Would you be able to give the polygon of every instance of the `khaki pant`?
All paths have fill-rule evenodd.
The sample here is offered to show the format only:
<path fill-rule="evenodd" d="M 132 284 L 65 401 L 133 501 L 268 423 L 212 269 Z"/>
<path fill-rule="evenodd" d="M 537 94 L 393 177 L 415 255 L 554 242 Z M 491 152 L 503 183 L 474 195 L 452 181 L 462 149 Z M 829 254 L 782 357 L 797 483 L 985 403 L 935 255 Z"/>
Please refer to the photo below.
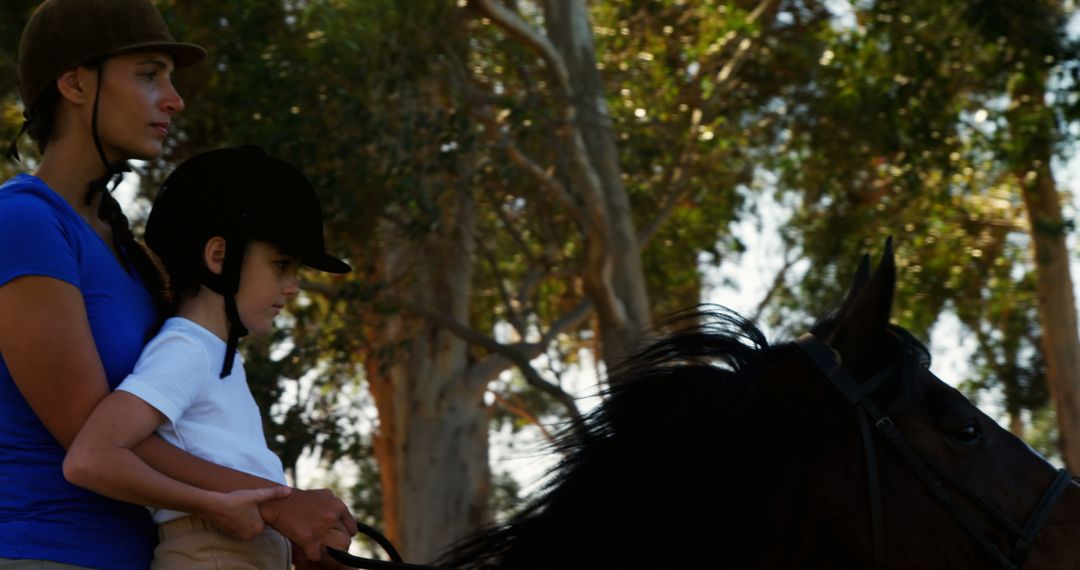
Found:
<path fill-rule="evenodd" d="M 0 558 L 0 570 L 94 570 L 89 568 L 44 560 L 15 560 L 4 558 Z"/>
<path fill-rule="evenodd" d="M 201 517 L 188 516 L 158 525 L 159 544 L 155 550 L 151 570 L 288 570 L 291 566 L 290 544 L 281 534 L 269 528 L 251 542 L 233 538 L 216 529 Z"/>

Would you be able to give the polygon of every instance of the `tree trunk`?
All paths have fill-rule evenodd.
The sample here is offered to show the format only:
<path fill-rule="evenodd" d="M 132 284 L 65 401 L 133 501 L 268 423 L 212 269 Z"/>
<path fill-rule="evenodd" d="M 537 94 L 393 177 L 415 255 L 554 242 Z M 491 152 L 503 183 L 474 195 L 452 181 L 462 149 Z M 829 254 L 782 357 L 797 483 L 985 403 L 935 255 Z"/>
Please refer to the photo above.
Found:
<path fill-rule="evenodd" d="M 1010 412 L 1008 415 L 1009 422 L 1008 423 L 1008 429 L 1012 434 L 1021 439 L 1025 438 L 1025 427 L 1022 415 L 1018 412 Z"/>
<path fill-rule="evenodd" d="M 1009 113 L 1010 133 L 1014 147 L 1022 149 L 1015 159 L 1015 172 L 1021 182 L 1023 197 L 1028 213 L 1036 272 L 1036 286 L 1039 312 L 1042 323 L 1042 345 L 1047 364 L 1047 378 L 1049 390 L 1057 415 L 1062 455 L 1069 469 L 1080 469 L 1080 337 L 1077 328 L 1076 305 L 1060 196 L 1050 167 L 1055 133 L 1052 112 L 1045 105 L 1046 72 L 1031 70 L 1015 83 L 1011 95 L 1015 106 Z"/>
<path fill-rule="evenodd" d="M 602 357 L 609 369 L 634 351 L 650 317 L 649 304 L 639 247 L 627 192 L 623 182 L 614 126 L 607 108 L 603 83 L 596 63 L 595 44 L 586 3 L 582 0 L 544 0 L 544 12 L 547 34 L 565 62 L 572 86 L 572 104 L 575 110 L 576 128 L 583 138 L 591 166 L 601 186 L 607 225 L 605 229 L 606 250 L 604 266 L 585 268 L 587 293 L 592 297 L 614 295 L 611 303 L 596 299 L 602 345 Z M 581 179 L 589 174 L 571 169 L 570 177 L 575 186 L 581 187 L 585 184 Z M 619 307 L 617 311 L 605 310 L 609 306 Z"/>
<path fill-rule="evenodd" d="M 374 351 L 379 356 L 368 359 L 367 372 L 380 421 L 375 440 L 375 453 L 381 469 L 386 532 L 408 561 L 431 561 L 445 547 L 489 521 L 488 413 L 482 401 L 483 390 L 466 382 L 469 364 L 467 343 L 448 330 L 419 317 L 408 316 L 407 310 L 385 318 L 374 336 L 384 343 Z M 391 231 L 384 232 L 383 279 L 406 289 L 400 293 L 406 304 L 433 308 L 467 324 L 473 260 L 475 213 L 471 197 L 466 192 L 455 192 L 442 203 L 441 230 L 427 239 L 413 240 Z"/>

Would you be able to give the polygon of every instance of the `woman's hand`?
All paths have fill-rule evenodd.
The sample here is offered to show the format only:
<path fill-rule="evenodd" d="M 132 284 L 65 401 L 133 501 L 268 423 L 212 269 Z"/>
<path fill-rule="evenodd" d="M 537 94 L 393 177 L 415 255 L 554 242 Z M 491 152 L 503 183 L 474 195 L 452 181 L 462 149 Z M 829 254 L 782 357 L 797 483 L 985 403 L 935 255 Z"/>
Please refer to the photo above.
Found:
<path fill-rule="evenodd" d="M 233 491 L 229 493 L 219 494 L 202 509 L 202 515 L 214 526 L 229 535 L 242 540 L 252 540 L 265 530 L 265 524 L 260 511 L 260 505 L 266 501 L 282 499 L 291 493 L 291 488 L 284 486 L 269 488 Z"/>
<path fill-rule="evenodd" d="M 265 522 L 291 540 L 302 550 L 309 561 L 320 561 L 323 557 L 323 547 L 328 546 L 347 551 L 351 541 L 351 537 L 357 533 L 355 519 L 341 500 L 336 497 L 328 489 L 308 490 L 294 489 L 289 496 L 279 500 L 262 503 L 260 509 Z"/>

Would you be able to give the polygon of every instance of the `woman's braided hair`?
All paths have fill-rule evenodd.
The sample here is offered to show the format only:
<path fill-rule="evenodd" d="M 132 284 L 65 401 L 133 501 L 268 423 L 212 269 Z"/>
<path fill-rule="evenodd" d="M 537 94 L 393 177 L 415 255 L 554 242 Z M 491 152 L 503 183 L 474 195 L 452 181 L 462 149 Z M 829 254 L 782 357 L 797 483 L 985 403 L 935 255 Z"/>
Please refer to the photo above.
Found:
<path fill-rule="evenodd" d="M 126 259 L 128 272 L 134 269 L 153 298 L 160 318 L 168 316 L 171 310 L 171 301 L 164 273 L 150 251 L 135 238 L 128 219 L 115 197 L 109 191 L 101 192 L 102 198 L 97 212 L 98 218 L 108 223 L 112 231 L 113 244 L 117 251 Z M 40 152 L 44 153 L 54 127 L 55 113 L 60 95 L 55 83 L 49 85 L 36 101 L 34 107 L 27 114 L 27 133 L 36 143 Z M 95 188 L 88 191 L 88 198 L 92 198 Z"/>
<path fill-rule="evenodd" d="M 168 290 L 164 273 L 150 251 L 141 242 L 137 241 L 131 229 L 129 221 L 115 197 L 109 192 L 103 192 L 98 211 L 98 217 L 109 224 L 112 230 L 114 247 L 125 255 L 130 269 L 134 269 L 153 298 L 158 312 L 159 318 L 163 319 L 175 311 Z"/>

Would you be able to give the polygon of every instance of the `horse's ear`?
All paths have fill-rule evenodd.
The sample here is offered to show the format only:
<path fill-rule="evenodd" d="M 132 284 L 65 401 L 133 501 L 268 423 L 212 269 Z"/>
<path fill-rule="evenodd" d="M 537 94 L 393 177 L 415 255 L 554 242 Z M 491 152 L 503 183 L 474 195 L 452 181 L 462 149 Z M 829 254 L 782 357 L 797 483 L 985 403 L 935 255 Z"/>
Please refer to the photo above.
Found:
<path fill-rule="evenodd" d="M 849 312 L 868 282 L 870 278 L 870 259 L 868 254 L 863 254 L 860 259 L 852 284 L 847 294 L 839 307 L 836 311 L 836 315 L 841 316 Z M 816 330 L 812 332 L 820 335 L 821 331 Z"/>
<path fill-rule="evenodd" d="M 861 258 L 854 277 L 853 282 L 844 300 L 838 313 L 841 314 L 845 313 L 855 301 L 870 279 L 870 259 L 868 254 L 863 254 Z"/>
<path fill-rule="evenodd" d="M 896 269 L 891 236 L 886 242 L 882 258 L 872 277 L 866 278 L 868 271 L 868 261 L 865 255 L 857 273 L 854 285 L 837 316 L 837 324 L 829 338 L 828 343 L 842 355 L 849 358 L 861 352 L 867 344 L 876 340 L 886 329 L 889 322 L 896 281 Z"/>

